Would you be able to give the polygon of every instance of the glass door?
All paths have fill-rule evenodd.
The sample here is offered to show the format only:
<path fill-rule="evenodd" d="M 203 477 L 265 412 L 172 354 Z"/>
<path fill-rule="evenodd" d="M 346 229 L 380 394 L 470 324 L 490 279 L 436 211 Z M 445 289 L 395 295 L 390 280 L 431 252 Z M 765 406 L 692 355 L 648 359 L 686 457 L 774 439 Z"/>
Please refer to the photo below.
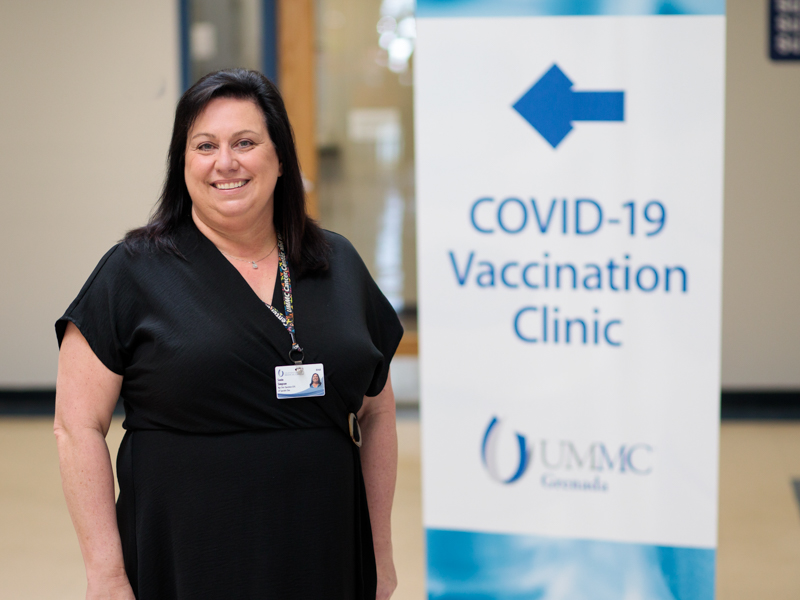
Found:
<path fill-rule="evenodd" d="M 413 100 L 412 76 L 415 29 L 413 0 L 317 0 L 317 142 L 320 156 L 318 182 L 320 214 L 323 226 L 338 232 L 352 241 L 384 293 L 401 316 L 408 331 L 416 331 L 416 270 L 414 192 Z"/>

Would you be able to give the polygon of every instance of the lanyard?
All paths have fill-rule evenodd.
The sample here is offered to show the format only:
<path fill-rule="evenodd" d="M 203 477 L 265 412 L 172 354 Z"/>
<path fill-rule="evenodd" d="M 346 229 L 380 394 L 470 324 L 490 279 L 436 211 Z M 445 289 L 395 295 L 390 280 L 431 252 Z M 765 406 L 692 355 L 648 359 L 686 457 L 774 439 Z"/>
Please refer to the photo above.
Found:
<path fill-rule="evenodd" d="M 291 282 L 288 264 L 283 243 L 279 236 L 277 240 L 279 252 L 279 269 L 283 296 L 285 316 L 282 314 L 270 304 L 266 304 L 272 312 L 281 322 L 290 334 L 292 345 L 289 355 L 290 359 L 297 365 L 302 364 L 304 353 L 302 347 L 296 342 L 293 308 Z M 299 359 L 294 358 L 293 353 L 299 353 Z"/>

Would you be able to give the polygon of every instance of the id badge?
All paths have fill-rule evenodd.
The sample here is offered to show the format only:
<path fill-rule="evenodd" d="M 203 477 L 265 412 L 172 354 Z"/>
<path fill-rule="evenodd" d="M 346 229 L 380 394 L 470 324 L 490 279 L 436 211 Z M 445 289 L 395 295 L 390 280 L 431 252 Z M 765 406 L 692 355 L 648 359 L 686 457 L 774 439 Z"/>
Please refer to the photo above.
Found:
<path fill-rule="evenodd" d="M 288 399 L 325 396 L 325 381 L 323 363 L 316 364 L 308 364 L 281 366 L 275 368 L 276 394 L 278 399 Z"/>

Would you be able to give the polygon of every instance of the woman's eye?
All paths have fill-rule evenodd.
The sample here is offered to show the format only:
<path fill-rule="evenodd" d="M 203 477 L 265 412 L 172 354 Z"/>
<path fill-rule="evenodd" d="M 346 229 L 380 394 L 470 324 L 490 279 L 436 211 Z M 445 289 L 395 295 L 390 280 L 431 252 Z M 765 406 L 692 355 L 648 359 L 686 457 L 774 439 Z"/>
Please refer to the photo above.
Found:
<path fill-rule="evenodd" d="M 208 151 L 212 150 L 213 148 L 212 144 L 208 143 L 203 143 L 197 146 L 197 150 L 205 152 Z"/>
<path fill-rule="evenodd" d="M 242 148 L 246 148 L 254 146 L 253 142 L 249 140 L 240 140 L 237 145 Z"/>

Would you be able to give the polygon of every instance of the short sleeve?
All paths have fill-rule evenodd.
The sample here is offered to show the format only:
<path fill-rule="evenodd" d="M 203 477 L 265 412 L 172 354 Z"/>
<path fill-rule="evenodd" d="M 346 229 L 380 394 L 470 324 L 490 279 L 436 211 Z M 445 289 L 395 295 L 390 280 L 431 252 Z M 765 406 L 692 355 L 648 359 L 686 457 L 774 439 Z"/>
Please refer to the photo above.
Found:
<path fill-rule="evenodd" d="M 129 291 L 123 267 L 125 252 L 121 245 L 116 245 L 102 258 L 74 300 L 61 318 L 56 321 L 55 326 L 58 343 L 60 348 L 69 321 L 74 323 L 102 363 L 113 372 L 120 375 L 124 373 L 126 354 L 120 336 L 120 330 L 124 324 L 129 307 Z"/>
<path fill-rule="evenodd" d="M 376 367 L 366 395 L 372 397 L 377 395 L 385 388 L 391 362 L 403 335 L 403 328 L 396 312 L 391 304 L 381 291 L 367 271 L 365 284 L 367 320 L 367 324 L 373 345 L 381 353 L 382 358 Z"/>

